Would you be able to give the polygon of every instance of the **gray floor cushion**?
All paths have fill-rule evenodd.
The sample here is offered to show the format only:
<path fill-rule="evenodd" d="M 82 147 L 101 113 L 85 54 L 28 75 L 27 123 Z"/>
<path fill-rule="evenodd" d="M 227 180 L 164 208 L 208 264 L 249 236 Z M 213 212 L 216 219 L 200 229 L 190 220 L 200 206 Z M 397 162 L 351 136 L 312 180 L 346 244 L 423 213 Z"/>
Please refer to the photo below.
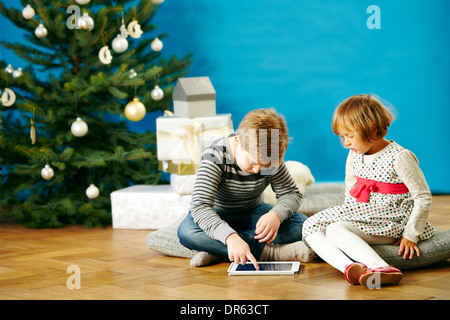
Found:
<path fill-rule="evenodd" d="M 401 269 L 417 268 L 433 264 L 450 258 L 450 229 L 443 231 L 437 231 L 431 239 L 419 242 L 418 245 L 421 255 L 411 260 L 407 259 L 405 260 L 397 255 L 398 250 L 398 246 L 386 245 L 379 245 L 373 246 L 374 250 L 389 264 Z M 323 184 L 314 184 L 306 188 L 303 197 L 302 205 L 298 211 L 304 213 L 309 216 L 320 211 L 333 206 L 341 204 L 344 200 L 344 186 L 341 184 Z M 189 249 L 180 244 L 177 234 L 178 226 L 185 217 L 182 217 L 167 227 L 151 232 L 146 239 L 147 246 L 151 249 L 166 255 L 181 257 L 192 258 L 197 252 Z"/>

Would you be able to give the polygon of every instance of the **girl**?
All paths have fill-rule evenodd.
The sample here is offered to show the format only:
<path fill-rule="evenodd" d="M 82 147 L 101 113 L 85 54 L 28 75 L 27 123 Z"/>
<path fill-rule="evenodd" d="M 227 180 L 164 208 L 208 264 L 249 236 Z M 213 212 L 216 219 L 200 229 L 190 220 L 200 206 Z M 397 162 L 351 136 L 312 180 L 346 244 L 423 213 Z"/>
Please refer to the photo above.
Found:
<path fill-rule="evenodd" d="M 398 254 L 410 259 L 420 254 L 416 241 L 431 238 L 435 229 L 426 221 L 431 207 L 431 195 L 423 174 L 418 165 L 418 161 L 413 153 L 394 142 L 386 140 L 387 129 L 395 117 L 373 96 L 367 94 L 353 96 L 344 101 L 335 111 L 332 122 L 333 133 L 342 137 L 344 146 L 350 149 L 346 165 L 346 198 L 344 204 L 324 210 L 307 219 L 303 226 L 303 238 L 318 256 L 337 269 L 344 273 L 346 280 L 352 284 L 360 284 L 366 287 L 372 287 L 374 280 L 378 285 L 399 283 L 403 276 L 400 270 L 387 264 L 370 246 L 376 244 L 390 244 L 399 245 Z"/>

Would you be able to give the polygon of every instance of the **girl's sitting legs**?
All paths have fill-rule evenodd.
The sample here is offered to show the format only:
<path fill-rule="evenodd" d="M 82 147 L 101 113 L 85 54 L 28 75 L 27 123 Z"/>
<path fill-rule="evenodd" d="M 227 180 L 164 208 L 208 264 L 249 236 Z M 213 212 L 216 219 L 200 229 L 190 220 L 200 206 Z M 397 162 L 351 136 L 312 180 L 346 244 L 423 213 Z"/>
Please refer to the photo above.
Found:
<path fill-rule="evenodd" d="M 348 222 L 336 222 L 329 225 L 326 230 L 320 231 L 307 236 L 305 240 L 308 244 L 316 253 L 319 256 L 329 264 L 344 273 L 348 282 L 355 284 L 359 283 L 367 287 L 373 276 L 378 274 L 379 284 L 392 283 L 396 283 L 400 281 L 402 277 L 400 270 L 388 265 L 371 247 L 372 244 L 393 244 L 396 239 L 387 237 L 366 235 Z M 355 260 L 360 263 L 354 263 Z"/>
<path fill-rule="evenodd" d="M 367 235 L 352 225 L 348 222 L 335 222 L 328 226 L 325 232 L 328 240 L 353 260 L 364 264 L 369 268 L 385 267 L 389 265 L 372 249 L 370 245 L 393 244 L 396 239 L 388 237 L 380 236 Z"/>

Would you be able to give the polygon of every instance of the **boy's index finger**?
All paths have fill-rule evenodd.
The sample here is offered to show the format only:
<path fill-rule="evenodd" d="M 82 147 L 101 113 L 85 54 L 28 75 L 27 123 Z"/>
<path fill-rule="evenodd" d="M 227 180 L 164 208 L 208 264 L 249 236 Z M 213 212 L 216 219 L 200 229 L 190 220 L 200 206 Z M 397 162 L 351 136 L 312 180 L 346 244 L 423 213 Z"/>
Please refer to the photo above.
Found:
<path fill-rule="evenodd" d="M 257 261 L 254 256 L 251 253 L 247 255 L 247 257 L 252 263 L 255 267 L 256 270 L 259 270 L 259 266 Z"/>

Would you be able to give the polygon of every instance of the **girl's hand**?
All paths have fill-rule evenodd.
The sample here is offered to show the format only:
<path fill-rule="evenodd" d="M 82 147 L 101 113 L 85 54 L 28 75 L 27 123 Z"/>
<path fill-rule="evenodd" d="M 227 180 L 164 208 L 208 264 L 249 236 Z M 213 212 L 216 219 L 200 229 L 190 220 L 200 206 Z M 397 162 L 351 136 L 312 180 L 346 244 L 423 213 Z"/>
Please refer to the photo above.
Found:
<path fill-rule="evenodd" d="M 407 259 L 409 255 L 409 259 L 413 259 L 415 252 L 417 256 L 420 256 L 420 252 L 418 247 L 417 244 L 403 237 L 396 242 L 392 245 L 399 245 L 398 255 L 400 256 L 403 252 L 403 259 Z"/>
<path fill-rule="evenodd" d="M 269 212 L 261 216 L 256 225 L 255 233 L 258 234 L 253 238 L 259 240 L 259 242 L 265 242 L 270 243 L 274 241 L 276 237 L 281 223 L 280 219 L 278 215 L 275 211 L 269 211 Z"/>
<path fill-rule="evenodd" d="M 234 234 L 229 235 L 225 241 L 228 249 L 229 261 L 233 261 L 237 264 L 241 264 L 243 265 L 247 263 L 247 261 L 251 261 L 257 270 L 260 269 L 256 259 L 252 254 L 250 250 L 249 245 L 236 233 L 232 233 Z"/>

